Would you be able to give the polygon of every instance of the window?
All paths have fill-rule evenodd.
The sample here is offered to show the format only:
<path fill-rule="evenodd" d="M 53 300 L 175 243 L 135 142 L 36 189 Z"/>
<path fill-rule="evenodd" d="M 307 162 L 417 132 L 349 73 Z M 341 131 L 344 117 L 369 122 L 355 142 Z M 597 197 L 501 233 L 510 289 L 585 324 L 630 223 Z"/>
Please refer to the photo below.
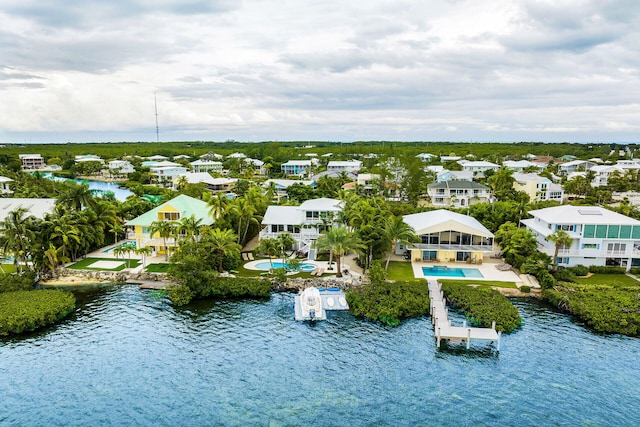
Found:
<path fill-rule="evenodd" d="M 566 231 L 573 231 L 574 229 L 574 225 L 561 225 L 560 228 L 561 230 Z"/>
<path fill-rule="evenodd" d="M 584 228 L 583 237 L 588 238 L 593 238 L 595 235 L 595 225 L 584 225 Z"/>
<path fill-rule="evenodd" d="M 598 247 L 598 245 L 596 244 L 582 244 L 582 249 L 597 249 Z"/>
<path fill-rule="evenodd" d="M 569 264 L 570 259 L 567 257 L 558 257 L 557 260 L 557 264 Z"/>
<path fill-rule="evenodd" d="M 612 252 L 617 253 L 626 251 L 626 244 L 622 243 L 609 243 L 608 246 L 608 252 Z"/>
<path fill-rule="evenodd" d="M 168 221 L 176 221 L 180 219 L 180 214 L 177 212 L 164 212 L 163 214 L 162 212 L 162 217 L 161 219 Z"/>

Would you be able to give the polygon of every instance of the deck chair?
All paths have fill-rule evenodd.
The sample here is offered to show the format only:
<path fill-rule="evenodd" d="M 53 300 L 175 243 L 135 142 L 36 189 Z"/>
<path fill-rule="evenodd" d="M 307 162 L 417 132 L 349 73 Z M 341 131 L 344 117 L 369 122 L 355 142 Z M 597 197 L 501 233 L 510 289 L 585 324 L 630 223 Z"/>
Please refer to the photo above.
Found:
<path fill-rule="evenodd" d="M 243 251 L 242 255 L 242 259 L 245 261 L 249 261 L 247 253 L 244 253 Z"/>
<path fill-rule="evenodd" d="M 320 275 L 324 274 L 325 269 L 323 268 L 319 268 L 317 273 L 315 274 L 318 276 L 322 276 Z"/>
<path fill-rule="evenodd" d="M 253 261 L 254 260 L 254 256 L 253 253 L 250 252 L 246 254 L 248 258 L 249 261 Z"/>

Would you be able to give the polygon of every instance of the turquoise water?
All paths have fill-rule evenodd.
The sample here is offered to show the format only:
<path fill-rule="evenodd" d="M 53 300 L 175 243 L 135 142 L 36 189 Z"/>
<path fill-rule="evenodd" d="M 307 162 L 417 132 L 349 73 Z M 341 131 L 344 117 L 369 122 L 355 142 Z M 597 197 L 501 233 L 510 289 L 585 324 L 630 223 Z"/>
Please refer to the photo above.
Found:
<path fill-rule="evenodd" d="M 277 269 L 283 268 L 283 264 L 282 261 L 273 261 L 271 263 L 268 261 L 255 264 L 255 269 L 267 271 L 272 268 Z M 308 272 L 312 271 L 317 267 L 312 264 L 301 263 L 299 269 L 304 272 Z M 289 269 L 289 265 L 285 264 L 287 269 Z"/>
<path fill-rule="evenodd" d="M 77 183 L 82 183 L 87 185 L 91 191 L 99 194 L 109 192 L 113 193 L 116 200 L 125 201 L 129 196 L 134 194 L 129 190 L 125 188 L 121 188 L 115 183 L 111 183 L 91 180 L 69 179 Z M 49 173 L 41 175 L 53 180 L 60 181 L 64 181 L 68 179 L 56 177 Z"/>
<path fill-rule="evenodd" d="M 293 321 L 293 294 L 276 294 L 263 302 L 203 301 L 179 310 L 135 286 L 89 288 L 79 293 L 76 314 L 55 327 L 21 338 L 0 340 L 0 425 L 87 426 L 118 425 L 189 426 L 214 425 L 236 426 L 255 425 L 515 426 L 579 425 L 602 426 L 636 426 L 638 418 L 640 339 L 594 334 L 568 317 L 532 300 L 515 301 L 526 323 L 519 331 L 503 336 L 500 354 L 481 344 L 468 352 L 459 347 L 437 352 L 429 317 L 410 320 L 395 328 L 359 320 L 345 312 L 331 312 L 327 321 L 311 325 Z"/>
<path fill-rule="evenodd" d="M 434 267 L 422 267 L 422 269 L 424 276 L 449 277 L 461 277 L 482 278 L 484 277 L 478 269 L 474 268 L 453 268 L 433 266 Z"/>
<path fill-rule="evenodd" d="M 108 248 L 102 251 L 105 253 L 112 251 L 118 247 L 120 247 L 128 245 L 133 246 L 131 247 L 136 248 L 137 244 L 135 241 L 127 241 L 129 242 L 124 242 L 114 246 Z"/>

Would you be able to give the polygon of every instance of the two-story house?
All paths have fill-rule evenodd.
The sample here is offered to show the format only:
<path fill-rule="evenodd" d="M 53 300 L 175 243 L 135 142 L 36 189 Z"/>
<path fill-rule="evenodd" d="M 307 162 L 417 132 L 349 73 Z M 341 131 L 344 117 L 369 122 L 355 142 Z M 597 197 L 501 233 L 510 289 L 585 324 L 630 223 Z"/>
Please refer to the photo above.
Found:
<path fill-rule="evenodd" d="M 22 166 L 22 170 L 27 171 L 39 170 L 46 167 L 43 157 L 39 154 L 20 154 L 19 156 Z"/>
<path fill-rule="evenodd" d="M 113 160 L 108 163 L 108 168 L 111 173 L 117 175 L 127 175 L 131 173 L 135 172 L 135 168 L 129 161 L 123 160 Z"/>
<path fill-rule="evenodd" d="M 205 160 L 199 159 L 190 163 L 193 172 L 211 172 L 223 173 L 223 165 L 221 161 Z"/>
<path fill-rule="evenodd" d="M 552 257 L 556 249 L 554 243 L 545 239 L 557 230 L 563 230 L 573 239 L 569 247 L 560 247 L 558 254 L 557 264 L 562 266 L 589 265 L 601 266 L 608 265 L 616 265 L 628 268 L 640 265 L 640 221 L 597 206 L 575 206 L 565 205 L 530 211 L 529 214 L 534 218 L 522 220 L 522 224 L 536 235 L 540 250 Z"/>
<path fill-rule="evenodd" d="M 548 200 L 552 200 L 562 202 L 564 195 L 564 191 L 562 185 L 554 183 L 549 179 L 534 173 L 522 173 L 514 172 L 512 176 L 514 177 L 513 187 L 515 190 L 527 193 L 531 202 L 536 202 Z"/>
<path fill-rule="evenodd" d="M 307 175 L 312 167 L 312 160 L 290 160 L 280 165 L 283 173 L 287 176 L 291 176 L 295 175 L 298 176 L 302 176 Z"/>
<path fill-rule="evenodd" d="M 408 249 L 411 253 L 411 261 L 457 262 L 468 262 L 481 263 L 485 255 L 494 252 L 493 243 L 494 235 L 478 221 L 472 217 L 442 209 L 403 216 L 403 221 L 414 229 L 416 235 L 420 237 L 420 243 L 411 243 L 406 246 L 399 243 L 396 248 L 396 254 L 402 254 Z"/>
<path fill-rule="evenodd" d="M 336 222 L 344 204 L 343 201 L 327 198 L 320 198 L 306 201 L 299 206 L 269 206 L 262 222 L 263 228 L 259 234 L 259 239 L 274 238 L 285 232 L 290 233 L 296 242 L 292 249 L 308 254 L 308 259 L 315 259 L 316 251 L 313 244 L 325 228 L 329 228 Z"/>
<path fill-rule="evenodd" d="M 447 181 L 434 183 L 427 185 L 427 192 L 431 200 L 432 206 L 445 207 L 453 207 L 457 208 L 472 205 L 478 203 L 492 203 L 493 200 L 490 188 L 484 185 L 475 182 L 465 181 Z"/>
<path fill-rule="evenodd" d="M 491 162 L 485 161 L 465 161 L 464 163 L 460 162 L 462 166 L 462 170 L 473 173 L 475 177 L 481 176 L 487 171 L 497 171 L 501 166 Z"/>
<path fill-rule="evenodd" d="M 154 252 L 154 256 L 165 254 L 165 251 L 171 252 L 171 248 L 176 247 L 176 241 L 174 236 L 163 238 L 157 233 L 152 234 L 151 231 L 152 224 L 157 221 L 163 221 L 175 223 L 179 221 L 183 218 L 188 218 L 192 216 L 199 220 L 202 226 L 213 224 L 213 219 L 209 214 L 209 206 L 204 202 L 186 195 L 180 195 L 162 204 L 140 216 L 123 224 L 131 230 L 128 234 L 128 238 L 135 241 L 138 248 L 145 247 L 151 247 Z"/>
<path fill-rule="evenodd" d="M 532 162 L 528 160 L 519 160 L 515 161 L 511 160 L 507 160 L 503 162 L 503 166 L 507 168 L 516 172 L 522 172 L 526 169 L 534 168 L 539 170 L 539 171 L 545 168 L 545 165 L 540 165 L 542 164 Z"/>
<path fill-rule="evenodd" d="M 329 161 L 327 165 L 327 171 L 348 172 L 355 172 L 359 171 L 362 167 L 362 162 L 359 160 L 351 160 L 347 161 Z"/>

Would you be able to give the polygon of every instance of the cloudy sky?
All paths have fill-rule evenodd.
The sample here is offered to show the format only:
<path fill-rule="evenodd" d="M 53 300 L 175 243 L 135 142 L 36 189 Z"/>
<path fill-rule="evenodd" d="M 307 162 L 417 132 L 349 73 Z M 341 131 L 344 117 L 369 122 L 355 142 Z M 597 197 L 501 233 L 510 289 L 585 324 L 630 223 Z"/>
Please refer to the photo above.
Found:
<path fill-rule="evenodd" d="M 154 141 L 156 137 L 154 100 L 156 96 L 161 140 L 220 140 L 256 141 L 271 140 L 574 141 L 637 141 L 640 129 L 640 2 L 634 0 L 132 0 L 0 0 L 0 142 Z"/>

